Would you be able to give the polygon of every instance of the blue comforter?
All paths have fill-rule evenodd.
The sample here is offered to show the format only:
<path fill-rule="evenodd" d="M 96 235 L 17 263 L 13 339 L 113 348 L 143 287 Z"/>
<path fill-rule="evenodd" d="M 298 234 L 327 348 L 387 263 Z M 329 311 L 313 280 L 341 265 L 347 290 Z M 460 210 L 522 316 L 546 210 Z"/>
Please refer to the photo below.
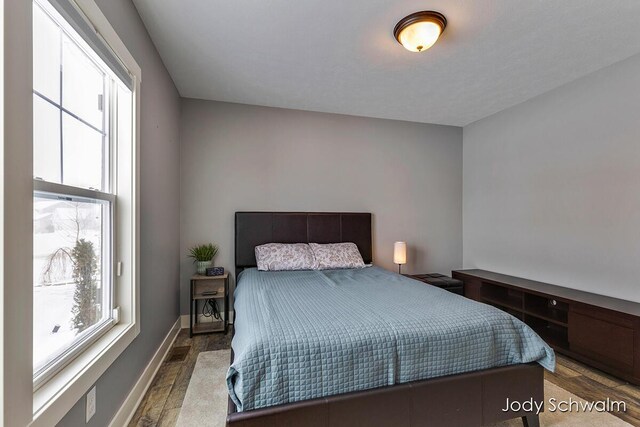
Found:
<path fill-rule="evenodd" d="M 235 293 L 235 335 L 232 342 L 234 360 L 227 373 L 228 390 L 239 411 L 243 411 L 331 395 L 495 367 L 536 361 L 548 370 L 554 370 L 555 354 L 536 333 L 521 321 L 493 307 L 488 306 L 376 267 L 359 269 L 314 271 L 263 272 L 252 269 L 244 271 L 239 278 Z"/>

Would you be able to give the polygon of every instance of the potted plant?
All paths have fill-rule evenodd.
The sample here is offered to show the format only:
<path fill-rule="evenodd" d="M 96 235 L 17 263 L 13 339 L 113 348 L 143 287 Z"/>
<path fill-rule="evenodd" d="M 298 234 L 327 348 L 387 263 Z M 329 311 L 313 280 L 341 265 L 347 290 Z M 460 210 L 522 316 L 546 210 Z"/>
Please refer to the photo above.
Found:
<path fill-rule="evenodd" d="M 206 269 L 212 266 L 212 260 L 218 252 L 218 246 L 211 243 L 207 244 L 202 244 L 194 246 L 189 249 L 189 257 L 193 259 L 196 265 L 198 274 L 205 275 Z"/>

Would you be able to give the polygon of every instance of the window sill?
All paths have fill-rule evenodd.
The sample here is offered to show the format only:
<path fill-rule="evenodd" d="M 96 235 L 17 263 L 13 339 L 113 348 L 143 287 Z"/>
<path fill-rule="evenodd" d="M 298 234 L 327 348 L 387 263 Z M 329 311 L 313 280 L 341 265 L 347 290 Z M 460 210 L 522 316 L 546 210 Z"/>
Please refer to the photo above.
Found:
<path fill-rule="evenodd" d="M 33 393 L 33 422 L 29 425 L 33 427 L 42 426 L 49 426 L 57 424 L 64 416 L 89 389 L 116 359 L 131 343 L 139 333 L 139 327 L 132 323 L 116 325 L 62 370 L 49 380 Z"/>

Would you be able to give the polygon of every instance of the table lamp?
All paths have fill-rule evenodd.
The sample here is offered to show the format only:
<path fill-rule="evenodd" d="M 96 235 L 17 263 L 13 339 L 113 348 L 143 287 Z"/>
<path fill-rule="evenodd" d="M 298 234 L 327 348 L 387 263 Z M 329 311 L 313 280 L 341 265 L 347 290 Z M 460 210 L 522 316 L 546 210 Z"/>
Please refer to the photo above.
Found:
<path fill-rule="evenodd" d="M 406 264 L 406 242 L 394 242 L 394 263 L 398 264 L 398 273 L 401 274 L 401 265 Z"/>

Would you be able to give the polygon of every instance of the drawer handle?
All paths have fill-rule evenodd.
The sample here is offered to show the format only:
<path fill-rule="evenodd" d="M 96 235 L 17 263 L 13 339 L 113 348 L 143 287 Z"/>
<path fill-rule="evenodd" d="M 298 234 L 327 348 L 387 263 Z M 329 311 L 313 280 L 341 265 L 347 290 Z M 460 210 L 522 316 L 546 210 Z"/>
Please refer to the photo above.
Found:
<path fill-rule="evenodd" d="M 551 299 L 553 300 L 550 300 L 550 305 L 553 306 L 557 306 L 557 301 L 555 299 Z"/>
<path fill-rule="evenodd" d="M 201 295 L 206 296 L 214 295 L 218 294 L 218 291 L 206 291 L 201 293 L 203 294 Z"/>

